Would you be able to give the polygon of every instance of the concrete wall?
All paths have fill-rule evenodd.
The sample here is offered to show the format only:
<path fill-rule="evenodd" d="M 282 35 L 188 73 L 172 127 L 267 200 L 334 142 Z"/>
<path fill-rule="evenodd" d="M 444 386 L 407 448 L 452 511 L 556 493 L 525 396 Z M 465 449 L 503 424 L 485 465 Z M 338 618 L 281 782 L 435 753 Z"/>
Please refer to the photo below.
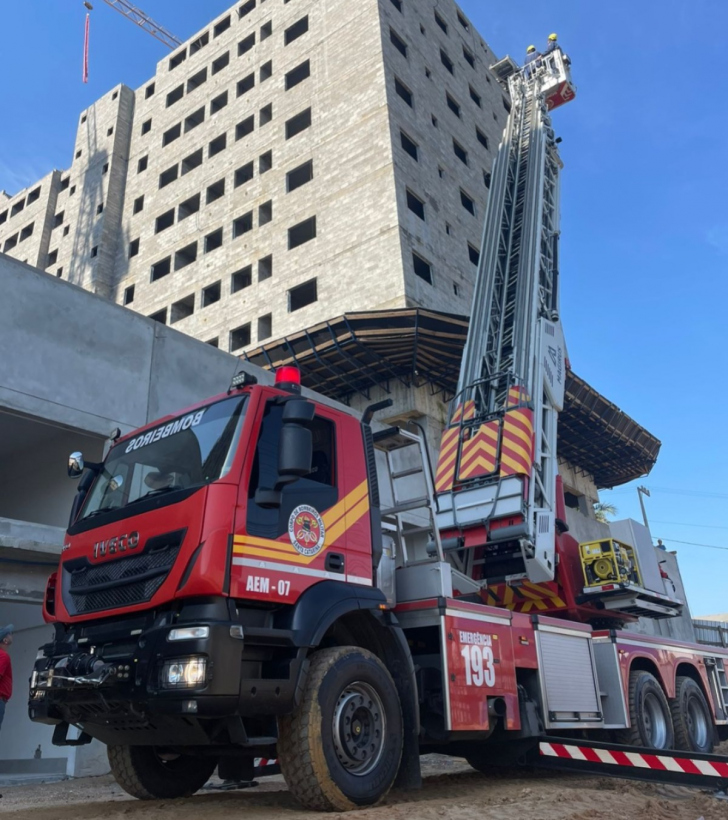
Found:
<path fill-rule="evenodd" d="M 12 469 L 6 469 L 0 472 L 0 517 L 10 518 L 57 527 L 66 527 L 77 484 L 67 478 L 67 455 L 76 450 L 81 450 L 89 461 L 99 461 L 103 453 L 103 439 L 18 417 L 0 413 L 0 434 L 4 437 L 0 450 L 12 459 Z M 8 434 L 21 428 L 25 431 L 20 439 L 4 438 Z M 8 445 L 18 440 L 21 446 L 14 446 L 8 453 Z M 39 498 L 43 499 L 42 505 L 37 502 Z"/>
<path fill-rule="evenodd" d="M 0 289 L 11 296 L 0 301 L 0 349 L 14 353 L 4 357 L 0 369 L 0 410 L 46 421 L 58 426 L 106 436 L 117 424 L 124 432 L 213 394 L 224 391 L 239 364 L 239 360 L 118 306 L 108 303 L 81 289 L 0 255 Z"/>
<path fill-rule="evenodd" d="M 685 602 L 679 617 L 657 620 L 642 618 L 635 624 L 627 627 L 627 631 L 632 631 L 643 634 L 662 636 L 684 641 L 695 642 L 696 636 L 689 604 L 680 573 L 676 552 L 668 552 L 655 548 L 658 561 L 665 562 L 661 565 L 670 578 L 665 584 L 667 594 L 673 595 L 679 600 Z"/>
<path fill-rule="evenodd" d="M 0 784 L 3 779 L 15 780 L 28 775 L 45 777 L 98 775 L 109 771 L 105 747 L 97 741 L 82 747 L 57 747 L 52 744 L 53 727 L 29 721 L 27 710 L 28 681 L 31 675 L 38 647 L 52 639 L 52 628 L 44 623 L 38 607 L 25 604 L 7 604 L 0 599 L 0 624 L 13 623 L 16 629 L 10 651 L 14 680 L 14 693 L 6 708 L 6 713 L 0 735 Z"/>
<path fill-rule="evenodd" d="M 60 172 L 53 171 L 42 179 L 0 203 L 0 251 L 10 254 L 15 258 L 38 267 L 45 267 L 53 223 L 57 198 L 60 188 Z"/>
<path fill-rule="evenodd" d="M 384 293 L 401 307 L 405 302 L 401 271 L 377 0 L 352 4 L 346 0 L 299 0 L 294 4 L 261 5 L 240 20 L 233 9 L 231 26 L 215 37 L 214 28 L 230 11 L 193 36 L 177 53 L 188 55 L 178 66 L 166 58 L 157 66 L 153 94 L 138 90 L 123 230 L 129 241 L 139 241 L 139 254 L 118 256 L 118 300 L 134 287 L 132 308 L 149 315 L 163 313 L 166 322 L 204 341 L 215 340 L 221 349 L 236 349 L 229 331 L 251 324 L 248 346 L 299 328 L 352 307 L 380 302 Z M 296 249 L 288 250 L 288 228 L 315 215 L 317 238 Z M 317 281 L 317 301 L 291 313 L 287 291 L 313 278 Z M 285 175 L 307 161 L 313 161 L 313 180 L 288 194 Z M 286 121 L 311 107 L 311 126 L 293 138 L 286 139 Z M 309 59 L 311 76 L 286 91 L 285 75 Z M 287 28 L 307 16 L 309 31 L 287 45 L 283 36 Z M 175 252 L 194 244 L 197 260 L 175 271 Z M 171 256 L 173 272 L 151 282 L 150 266 Z M 199 212 L 181 220 L 178 206 L 195 196 L 201 197 Z M 251 266 L 251 284 L 233 293 L 232 275 Z M 197 150 L 203 151 L 203 163 L 184 175 L 181 162 Z M 253 229 L 236 238 L 233 221 L 250 212 Z M 207 253 L 205 237 L 222 228 L 222 246 Z M 254 168 L 252 179 L 236 186 L 236 171 L 251 162 Z M 172 208 L 174 225 L 158 232 L 157 217 Z M 224 182 L 225 195 L 208 204 L 207 188 Z M 160 188 L 160 173 L 177 166 L 179 178 Z M 219 286 L 220 300 L 205 307 L 203 290 Z M 238 140 L 236 126 L 251 116 L 255 129 Z M 236 83 L 252 74 L 255 86 L 239 97 Z M 225 136 L 226 149 L 210 157 L 210 141 Z M 272 276 L 259 275 L 259 261 L 272 255 Z M 187 82 L 201 71 L 208 71 L 204 84 L 191 90 Z M 164 134 L 181 124 L 182 135 L 163 147 Z M 187 117 L 204 111 L 204 122 L 187 131 Z M 210 102 L 227 93 L 228 105 L 214 114 Z M 189 299 L 191 315 L 179 319 L 178 301 Z M 239 56 L 238 44 L 252 35 L 256 45 Z M 264 224 L 258 209 L 269 202 L 273 220 Z M 184 97 L 168 106 L 168 94 L 183 85 Z M 213 74 L 215 62 L 229 54 L 229 65 Z M 260 157 L 272 151 L 272 168 L 261 168 Z M 191 44 L 205 36 L 210 41 L 193 54 Z M 260 112 L 270 104 L 273 118 L 266 123 Z M 273 74 L 267 78 L 260 74 L 270 62 Z M 264 38 L 264 27 L 271 24 L 273 33 Z M 146 170 L 137 173 L 140 160 L 146 160 Z M 258 325 L 259 318 L 270 315 L 271 322 Z M 143 196 L 143 209 L 134 204 Z"/>
<path fill-rule="evenodd" d="M 0 602 L 0 624 L 13 623 L 16 629 L 10 654 L 13 667 L 14 693 L 6 708 L 6 713 L 0 735 L 0 774 L 16 774 L 21 767 L 15 762 L 11 765 L 10 761 L 27 761 L 31 767 L 38 744 L 42 747 L 42 754 L 47 758 L 54 758 L 57 763 L 54 773 L 66 774 L 68 752 L 51 745 L 52 728 L 31 722 L 27 714 L 27 701 L 28 683 L 38 648 L 52 638 L 52 628 L 44 624 L 38 607 L 26 604 L 11 604 Z"/>
<path fill-rule="evenodd" d="M 488 190 L 485 174 L 489 175 L 507 117 L 507 96 L 488 69 L 498 59 L 454 3 L 426 0 L 404 4 L 401 14 L 389 0 L 380 0 L 382 34 L 390 127 L 397 195 L 403 272 L 408 304 L 469 315 L 477 266 L 468 249 L 480 250 Z M 432 285 L 415 275 L 412 258 L 413 250 L 432 266 Z M 420 220 L 407 206 L 408 189 L 425 204 L 425 220 Z M 395 91 L 395 79 L 403 83 L 414 94 L 411 108 Z M 402 148 L 402 131 L 419 146 L 417 161 Z M 407 58 L 390 42 L 392 31 L 407 45 Z M 453 139 L 467 152 L 467 165 L 454 154 Z M 461 191 L 474 202 L 474 214 L 463 206 Z M 448 71 L 441 58 L 441 51 L 453 62 L 453 72 Z M 459 108 L 459 116 L 448 106 L 448 95 Z M 448 29 L 446 33 L 436 21 L 436 14 Z M 479 130 L 487 146 L 478 139 Z"/>
<path fill-rule="evenodd" d="M 566 507 L 566 518 L 570 534 L 580 543 L 598 540 L 609 537 L 609 525 L 598 521 L 592 517 L 583 514 L 578 510 Z"/>
<path fill-rule="evenodd" d="M 0 602 L 13 603 L 31 603 L 40 608 L 49 576 L 56 568 L 64 531 L 60 528 L 47 528 L 42 537 L 49 539 L 41 543 L 33 539 L 39 527 L 20 520 L 0 519 Z"/>
<path fill-rule="evenodd" d="M 599 501 L 598 491 L 593 476 L 580 469 L 579 467 L 559 458 L 559 473 L 562 477 L 565 491 L 577 496 L 579 504 L 578 508 L 582 514 L 593 516 L 593 504 Z"/>
<path fill-rule="evenodd" d="M 80 114 L 71 166 L 62 174 L 49 248 L 49 261 L 40 266 L 62 278 L 107 298 L 113 297 L 114 266 L 119 237 L 127 173 L 127 165 L 134 106 L 134 93 L 125 86 L 117 86 Z"/>

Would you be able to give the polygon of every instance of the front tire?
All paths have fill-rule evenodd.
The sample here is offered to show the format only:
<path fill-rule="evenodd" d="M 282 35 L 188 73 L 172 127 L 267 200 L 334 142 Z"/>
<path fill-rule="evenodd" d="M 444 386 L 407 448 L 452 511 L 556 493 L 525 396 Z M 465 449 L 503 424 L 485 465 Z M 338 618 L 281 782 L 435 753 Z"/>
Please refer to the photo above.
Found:
<path fill-rule="evenodd" d="M 217 762 L 216 758 L 201 758 L 184 755 L 167 755 L 150 746 L 130 746 L 119 745 L 108 747 L 107 752 L 112 773 L 119 786 L 132 796 L 144 800 L 160 798 L 169 799 L 191 796 L 203 786 L 214 772 Z"/>
<path fill-rule="evenodd" d="M 629 681 L 629 705 L 630 727 L 616 732 L 617 742 L 635 746 L 661 750 L 672 749 L 674 745 L 674 730 L 669 706 L 665 695 L 657 679 L 648 671 L 631 671 Z"/>
<path fill-rule="evenodd" d="M 676 697 L 670 700 L 670 709 L 675 732 L 675 748 L 695 752 L 709 754 L 714 751 L 714 736 L 713 723 L 710 710 L 700 687 L 692 678 L 679 675 L 676 679 Z"/>
<path fill-rule="evenodd" d="M 294 797 L 307 808 L 319 811 L 344 811 L 371 806 L 382 800 L 392 786 L 398 771 L 403 748 L 403 721 L 396 687 L 387 669 L 373 653 L 356 646 L 320 650 L 313 655 L 302 699 L 294 714 L 279 717 L 278 759 L 287 784 Z"/>

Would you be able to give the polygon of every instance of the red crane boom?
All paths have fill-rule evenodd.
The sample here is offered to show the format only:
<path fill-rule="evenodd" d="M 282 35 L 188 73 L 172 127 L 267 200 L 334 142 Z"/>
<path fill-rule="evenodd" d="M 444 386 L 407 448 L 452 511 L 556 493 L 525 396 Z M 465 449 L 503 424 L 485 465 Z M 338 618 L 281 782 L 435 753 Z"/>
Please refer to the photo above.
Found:
<path fill-rule="evenodd" d="M 173 50 L 181 44 L 181 41 L 165 28 L 157 23 L 142 11 L 126 0 L 104 0 L 110 7 L 114 9 L 150 34 L 169 48 Z M 86 3 L 88 9 L 91 3 Z"/>

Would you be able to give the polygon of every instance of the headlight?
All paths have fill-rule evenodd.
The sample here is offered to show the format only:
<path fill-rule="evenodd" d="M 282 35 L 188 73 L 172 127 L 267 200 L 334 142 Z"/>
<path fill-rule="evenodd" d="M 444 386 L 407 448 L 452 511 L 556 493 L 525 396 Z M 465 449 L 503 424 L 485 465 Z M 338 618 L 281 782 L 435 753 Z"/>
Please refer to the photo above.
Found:
<path fill-rule="evenodd" d="M 207 670 L 206 657 L 193 656 L 187 658 L 165 661 L 161 671 L 161 686 L 167 688 L 201 687 L 205 682 Z"/>
<path fill-rule="evenodd" d="M 196 639 L 208 639 L 210 630 L 208 626 L 197 626 L 195 627 L 177 628 L 173 629 L 168 633 L 167 640 L 172 642 L 176 641 Z"/>
<path fill-rule="evenodd" d="M 172 686 L 176 686 L 183 683 L 184 665 L 181 663 L 175 663 L 168 666 L 166 672 L 166 682 Z"/>

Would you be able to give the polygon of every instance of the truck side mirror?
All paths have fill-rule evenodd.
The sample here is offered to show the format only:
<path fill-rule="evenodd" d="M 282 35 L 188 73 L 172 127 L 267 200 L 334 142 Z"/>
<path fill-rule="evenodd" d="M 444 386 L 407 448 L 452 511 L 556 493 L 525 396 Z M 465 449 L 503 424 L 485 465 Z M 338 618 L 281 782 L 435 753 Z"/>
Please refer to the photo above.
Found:
<path fill-rule="evenodd" d="M 279 483 L 289 483 L 310 473 L 312 468 L 313 447 L 311 431 L 299 424 L 285 423 L 281 430 L 280 440 L 278 470 L 279 478 Z"/>
<path fill-rule="evenodd" d="M 282 419 L 284 425 L 289 423 L 305 425 L 313 420 L 315 412 L 315 404 L 304 399 L 296 399 L 287 401 L 284 407 Z"/>
<path fill-rule="evenodd" d="M 282 490 L 285 486 L 310 473 L 312 469 L 313 449 L 312 433 L 306 426 L 312 421 L 315 413 L 315 404 L 304 399 L 287 400 L 282 417 L 282 425 L 279 438 L 278 461 L 278 474 L 274 488 L 259 487 L 255 493 L 255 502 L 258 506 L 268 509 L 280 508 L 282 501 Z"/>
<path fill-rule="evenodd" d="M 68 470 L 68 476 L 75 479 L 80 477 L 84 470 L 85 465 L 83 455 L 79 450 L 70 454 L 68 461 L 67 472 Z"/>
<path fill-rule="evenodd" d="M 280 490 L 262 488 L 258 488 L 255 493 L 254 500 L 256 505 L 264 509 L 275 509 L 280 508 L 282 501 L 282 494 Z"/>
<path fill-rule="evenodd" d="M 304 399 L 294 399 L 286 402 L 282 416 L 282 425 L 279 442 L 278 478 L 276 489 L 280 489 L 286 484 L 291 483 L 297 479 L 310 473 L 312 468 L 313 449 L 311 432 L 308 426 L 315 416 L 315 405 L 311 402 Z"/>
<path fill-rule="evenodd" d="M 88 469 L 81 479 L 77 488 L 77 492 L 73 502 L 69 520 L 69 529 L 75 521 L 78 516 L 89 491 L 97 475 L 97 471 L 93 469 Z M 69 462 L 69 475 L 71 475 L 70 460 Z M 77 478 L 77 475 L 72 475 L 72 477 Z M 73 455 L 81 455 L 79 453 Z M 90 466 L 87 463 L 86 467 Z M 81 470 L 84 470 L 82 465 Z M 98 465 L 92 465 L 95 467 Z"/>

